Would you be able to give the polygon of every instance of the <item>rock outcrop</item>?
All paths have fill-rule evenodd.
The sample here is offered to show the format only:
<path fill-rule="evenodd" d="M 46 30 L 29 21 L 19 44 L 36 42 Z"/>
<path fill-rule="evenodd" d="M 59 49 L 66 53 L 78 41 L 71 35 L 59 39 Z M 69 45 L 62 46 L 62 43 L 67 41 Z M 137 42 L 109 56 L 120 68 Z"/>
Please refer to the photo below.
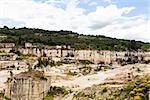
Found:
<path fill-rule="evenodd" d="M 5 95 L 6 97 L 11 99 L 12 100 L 42 100 L 47 93 L 51 83 L 50 80 L 50 78 L 46 78 L 44 77 L 42 72 L 33 70 L 34 71 L 24 72 L 20 73 L 9 79 L 8 80 L 6 84 Z"/>

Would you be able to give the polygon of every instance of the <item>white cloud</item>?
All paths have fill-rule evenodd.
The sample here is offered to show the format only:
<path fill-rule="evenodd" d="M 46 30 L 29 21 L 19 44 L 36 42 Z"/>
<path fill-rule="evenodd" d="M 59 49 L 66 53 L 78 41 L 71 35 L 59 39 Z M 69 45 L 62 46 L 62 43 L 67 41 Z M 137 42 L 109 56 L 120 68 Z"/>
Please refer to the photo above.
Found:
<path fill-rule="evenodd" d="M 93 0 L 82 0 L 83 2 L 87 4 L 88 3 Z"/>
<path fill-rule="evenodd" d="M 139 17 L 139 18 L 133 20 L 127 19 L 129 20 L 122 19 L 119 21 L 120 20 L 113 21 L 116 22 L 111 25 L 108 25 L 105 27 L 101 29 L 96 30 L 97 34 L 99 31 L 101 34 L 113 37 L 121 38 L 132 39 L 140 40 L 145 41 L 149 41 L 150 43 L 150 34 L 148 34 L 149 30 L 148 29 L 149 24 L 147 22 L 144 18 Z"/>
<path fill-rule="evenodd" d="M 145 41 L 149 41 L 150 43 L 150 35 L 147 33 L 149 32 L 148 28 L 149 24 L 145 17 L 141 16 L 125 17 L 124 15 L 129 13 L 136 8 L 132 7 L 129 7 L 119 8 L 115 5 L 109 5 L 105 7 L 101 6 L 97 6 L 96 10 L 87 14 L 85 14 L 86 9 L 84 9 L 77 6 L 81 2 L 78 0 L 50 0 L 46 2 L 42 3 L 38 3 L 30 0 L 0 0 L 0 19 L 9 19 L 15 21 L 21 22 L 25 23 L 18 26 L 16 27 L 23 27 L 23 26 L 35 28 L 41 28 L 51 30 L 59 30 L 63 29 L 66 30 L 70 30 L 81 33 L 88 34 L 103 34 L 103 35 L 115 37 L 120 38 L 135 39 Z M 61 3 L 65 4 L 66 2 L 66 7 L 65 9 L 58 7 L 51 3 Z M 0 20 L 0 27 L 3 24 Z"/>
<path fill-rule="evenodd" d="M 61 0 L 48 0 L 44 3 L 63 3 L 65 1 Z"/>
<path fill-rule="evenodd" d="M 89 2 L 89 6 L 95 6 L 99 3 L 95 2 L 91 2 L 90 4 Z"/>
<path fill-rule="evenodd" d="M 129 12 L 135 8 L 133 7 L 129 7 L 118 9 L 117 6 L 113 5 L 110 5 L 106 7 L 105 8 L 101 6 L 98 6 L 95 12 L 89 13 L 88 15 L 89 19 L 90 19 L 96 23 L 103 22 L 111 23 L 113 20 L 118 19 L 122 16 L 122 14 L 128 13 Z"/>

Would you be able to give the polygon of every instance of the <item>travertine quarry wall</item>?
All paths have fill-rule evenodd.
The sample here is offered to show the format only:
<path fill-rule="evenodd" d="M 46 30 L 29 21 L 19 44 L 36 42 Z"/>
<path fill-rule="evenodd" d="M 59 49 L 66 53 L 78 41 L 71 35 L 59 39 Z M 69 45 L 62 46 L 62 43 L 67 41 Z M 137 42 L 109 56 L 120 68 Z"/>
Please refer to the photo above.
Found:
<path fill-rule="evenodd" d="M 150 52 L 121 52 L 111 51 L 107 51 L 101 50 L 103 51 L 93 50 L 74 50 L 68 49 L 70 50 L 53 49 L 47 49 L 31 48 L 20 48 L 22 49 L 17 49 L 23 54 L 28 54 L 35 55 L 39 57 L 41 56 L 50 57 L 67 58 L 83 60 L 89 60 L 95 63 L 102 62 L 104 62 L 109 63 L 114 61 L 119 58 L 123 59 L 127 59 L 129 55 L 131 55 L 138 56 L 140 60 L 141 58 L 139 57 L 143 56 L 145 60 L 146 59 L 149 60 L 150 58 Z M 10 51 L 6 49 L 6 51 L 6 52 Z M 2 49 L 4 52 L 5 50 L 5 49 Z M 1 52 L 1 49 L 0 50 Z"/>
<path fill-rule="evenodd" d="M 68 58 L 82 60 L 89 60 L 95 63 L 102 62 L 104 62 L 109 63 L 114 61 L 119 58 L 123 59 L 127 59 L 129 55 L 132 56 L 130 55 L 138 56 L 140 60 L 141 55 L 147 59 L 150 59 L 150 52 L 145 53 L 143 52 L 121 52 L 111 51 L 107 51 L 101 50 L 103 51 L 93 50 L 68 50 L 54 49 L 50 50 L 52 49 L 45 49 L 31 48 L 27 48 L 25 49 L 19 49 L 20 52 L 24 54 L 32 54 L 38 56 L 55 57 L 64 58 Z"/>
<path fill-rule="evenodd" d="M 5 95 L 6 97 L 11 99 L 12 100 L 42 100 L 47 93 L 50 86 L 50 79 L 46 80 L 42 80 L 26 77 L 16 77 L 10 80 L 6 83 Z"/>

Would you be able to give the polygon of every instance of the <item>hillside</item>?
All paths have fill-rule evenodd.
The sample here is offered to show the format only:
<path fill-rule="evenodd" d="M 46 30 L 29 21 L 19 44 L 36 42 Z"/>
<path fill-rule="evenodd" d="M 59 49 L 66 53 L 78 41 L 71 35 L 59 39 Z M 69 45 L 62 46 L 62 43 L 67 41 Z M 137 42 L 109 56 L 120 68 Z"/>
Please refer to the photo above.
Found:
<path fill-rule="evenodd" d="M 39 29 L 29 28 L 23 27 L 25 28 L 21 28 L 15 29 L 17 28 L 11 28 L 11 29 L 6 26 L 3 27 L 5 28 L 0 28 L 0 34 L 2 35 L 6 35 L 8 36 L 4 38 L 0 38 L 0 42 L 11 42 L 16 43 L 17 46 L 23 46 L 25 42 L 28 42 L 41 44 L 46 45 L 71 45 L 72 48 L 79 49 L 91 49 L 102 50 L 106 50 L 125 51 L 135 51 L 139 49 L 144 50 L 146 50 L 145 51 L 150 49 L 150 45 L 149 43 L 145 43 L 140 41 L 130 40 L 119 39 L 107 37 L 100 35 L 95 36 L 93 35 L 86 35 L 80 34 L 70 31 L 62 31 L 64 30 L 58 31 L 51 31 Z"/>

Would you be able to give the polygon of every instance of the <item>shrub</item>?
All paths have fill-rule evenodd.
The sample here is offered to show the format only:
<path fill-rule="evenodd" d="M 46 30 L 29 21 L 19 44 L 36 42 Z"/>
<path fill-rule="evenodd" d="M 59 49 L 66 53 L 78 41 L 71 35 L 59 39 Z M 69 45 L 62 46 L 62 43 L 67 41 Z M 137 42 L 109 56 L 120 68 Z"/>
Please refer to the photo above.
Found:
<path fill-rule="evenodd" d="M 77 72 L 73 72 L 69 71 L 64 74 L 66 74 L 70 76 L 76 76 L 77 74 Z"/>
<path fill-rule="evenodd" d="M 51 86 L 49 89 L 47 96 L 53 96 L 51 97 L 62 95 L 60 96 L 64 96 L 72 92 L 71 90 L 67 90 L 63 87 L 61 87 Z"/>
<path fill-rule="evenodd" d="M 129 94 L 133 97 L 135 95 L 135 91 L 131 91 Z"/>
<path fill-rule="evenodd" d="M 107 92 L 107 87 L 104 87 L 102 90 L 103 93 Z"/>
<path fill-rule="evenodd" d="M 137 95 L 138 96 L 134 96 L 133 100 L 141 100 L 142 98 L 141 97 Z"/>

